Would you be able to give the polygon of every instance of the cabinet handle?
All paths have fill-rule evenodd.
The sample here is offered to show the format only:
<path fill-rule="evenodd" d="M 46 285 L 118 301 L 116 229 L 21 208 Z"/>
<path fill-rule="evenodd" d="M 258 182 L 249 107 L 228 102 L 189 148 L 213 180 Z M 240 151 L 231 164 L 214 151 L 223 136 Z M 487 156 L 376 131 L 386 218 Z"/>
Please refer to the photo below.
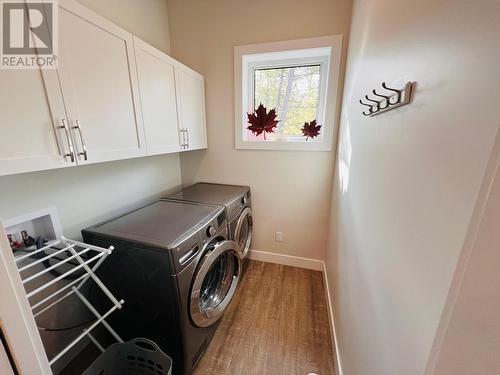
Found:
<path fill-rule="evenodd" d="M 185 130 L 187 137 L 187 141 L 186 148 L 189 148 L 190 141 L 189 136 L 189 132 L 187 128 Z"/>
<path fill-rule="evenodd" d="M 187 145 L 186 144 L 185 129 L 183 128 L 179 130 L 180 133 L 182 138 L 182 142 L 181 146 L 184 150 L 185 149 Z"/>
<path fill-rule="evenodd" d="M 81 142 L 82 148 L 82 152 L 78 153 L 79 156 L 83 156 L 85 161 L 89 160 L 88 159 L 88 155 L 85 142 L 84 139 L 81 127 L 79 120 L 76 120 L 76 125 L 72 128 L 78 130 L 79 135 Z"/>
<path fill-rule="evenodd" d="M 64 157 L 70 157 L 71 162 L 73 163 L 75 162 L 75 158 L 73 145 L 69 131 L 69 129 L 66 122 L 66 119 L 62 119 L 62 124 L 64 125 L 58 126 L 58 129 L 64 129 L 65 134 L 69 149 L 70 153 L 66 154 L 64 154 Z"/>

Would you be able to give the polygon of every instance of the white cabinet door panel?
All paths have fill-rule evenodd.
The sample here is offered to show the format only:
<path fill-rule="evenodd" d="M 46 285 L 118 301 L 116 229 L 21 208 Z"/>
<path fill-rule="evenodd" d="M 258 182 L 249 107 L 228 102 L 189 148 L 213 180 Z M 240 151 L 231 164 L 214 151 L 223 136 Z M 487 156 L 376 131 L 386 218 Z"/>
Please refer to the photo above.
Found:
<path fill-rule="evenodd" d="M 144 133 L 140 113 L 136 70 L 133 55 L 133 40 L 131 34 L 73 1 L 61 0 L 59 8 L 59 50 L 60 54 L 59 63 L 60 80 L 75 145 L 79 152 L 78 163 L 83 164 L 128 158 L 145 155 Z M 88 159 L 84 161 L 83 149 L 85 143 Z M 81 134 L 75 127 L 78 123 L 81 128 Z"/>
<path fill-rule="evenodd" d="M 134 37 L 134 42 L 138 75 L 140 94 L 140 98 L 148 155 L 153 155 L 172 152 L 177 152 L 180 150 L 176 95 L 175 80 L 175 71 L 176 61 L 167 55 L 147 44 L 139 39 Z"/>
<path fill-rule="evenodd" d="M 206 128 L 205 107 L 204 78 L 202 75 L 179 63 L 176 74 L 176 82 L 178 103 L 179 125 L 180 129 L 187 129 L 186 133 L 188 146 L 184 151 L 206 148 L 207 146 Z"/>
<path fill-rule="evenodd" d="M 18 173 L 77 165 L 68 157 L 63 156 L 70 153 L 69 144 L 64 130 L 58 128 L 65 119 L 64 106 L 55 71 L 46 71 L 44 75 L 48 81 L 44 84 L 41 70 L 0 70 L 0 175 Z"/>

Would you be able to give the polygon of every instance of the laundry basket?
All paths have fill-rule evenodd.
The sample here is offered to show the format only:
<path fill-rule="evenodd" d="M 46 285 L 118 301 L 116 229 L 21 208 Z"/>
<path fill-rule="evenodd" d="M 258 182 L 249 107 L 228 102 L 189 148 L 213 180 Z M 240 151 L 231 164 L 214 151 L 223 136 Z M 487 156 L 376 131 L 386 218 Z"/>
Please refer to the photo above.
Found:
<path fill-rule="evenodd" d="M 143 338 L 136 338 L 125 343 L 117 343 L 112 345 L 93 362 L 92 365 L 81 375 L 164 375 L 171 375 L 172 361 L 170 357 L 163 353 L 160 349 L 153 341 Z"/>

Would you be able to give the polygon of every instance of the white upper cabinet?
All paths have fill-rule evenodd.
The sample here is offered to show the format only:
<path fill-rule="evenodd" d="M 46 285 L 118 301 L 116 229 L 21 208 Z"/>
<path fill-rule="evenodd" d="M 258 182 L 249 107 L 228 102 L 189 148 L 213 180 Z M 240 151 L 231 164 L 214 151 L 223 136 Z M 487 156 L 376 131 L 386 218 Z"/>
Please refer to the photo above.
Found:
<path fill-rule="evenodd" d="M 174 152 L 180 151 L 180 143 L 177 110 L 175 79 L 175 69 L 177 62 L 169 56 L 149 45 L 139 39 L 134 37 L 134 41 L 141 102 L 142 115 L 145 132 L 148 155 L 153 155 Z"/>
<path fill-rule="evenodd" d="M 61 0 L 59 4 L 59 76 L 69 121 L 78 157 L 78 164 L 84 164 L 142 156 L 146 154 L 146 149 L 140 109 L 137 76 L 133 51 L 133 36 L 129 33 L 72 0 Z"/>
<path fill-rule="evenodd" d="M 46 80 L 45 84 L 40 70 L 0 70 L 0 175 L 18 173 L 64 167 L 75 165 L 74 157 L 70 150 L 71 141 L 68 124 L 65 117 L 64 107 L 55 71 L 44 71 Z M 66 129 L 61 127 L 66 124 Z"/>
<path fill-rule="evenodd" d="M 206 148 L 207 145 L 205 106 L 204 77 L 200 74 L 187 67 L 182 64 L 178 63 L 176 73 L 177 100 L 178 104 L 179 128 L 181 129 L 182 137 L 181 145 L 184 150 L 190 150 Z"/>
<path fill-rule="evenodd" d="M 58 70 L 0 70 L 0 175 L 42 170 L 204 148 L 207 148 L 205 113 L 204 77 L 197 73 L 73 0 L 59 0 Z"/>

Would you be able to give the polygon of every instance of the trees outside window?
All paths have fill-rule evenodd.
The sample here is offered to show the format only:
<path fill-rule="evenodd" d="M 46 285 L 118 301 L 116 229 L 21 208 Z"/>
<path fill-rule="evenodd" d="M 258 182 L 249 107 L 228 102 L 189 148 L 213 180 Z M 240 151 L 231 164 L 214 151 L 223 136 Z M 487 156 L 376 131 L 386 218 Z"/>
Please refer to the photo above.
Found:
<path fill-rule="evenodd" d="M 301 129 L 305 123 L 313 120 L 317 118 L 319 101 L 320 87 L 320 65 L 313 65 L 309 66 L 303 66 L 263 69 L 258 69 L 254 70 L 254 107 L 256 107 L 261 103 L 267 108 L 276 108 L 277 114 L 280 121 L 276 130 L 276 136 L 302 136 Z"/>

